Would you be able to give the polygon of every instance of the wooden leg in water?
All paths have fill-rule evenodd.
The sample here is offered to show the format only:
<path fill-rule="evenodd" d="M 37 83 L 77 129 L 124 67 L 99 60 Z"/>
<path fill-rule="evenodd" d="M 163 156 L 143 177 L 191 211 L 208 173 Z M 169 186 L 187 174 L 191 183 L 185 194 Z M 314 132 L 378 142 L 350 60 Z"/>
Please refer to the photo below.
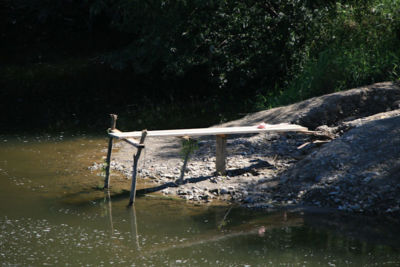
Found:
<path fill-rule="evenodd" d="M 104 189 L 108 189 L 109 187 L 109 182 L 110 170 L 111 154 L 112 154 L 113 138 L 111 137 L 110 136 L 109 140 L 107 156 L 106 161 L 105 178 L 104 185 Z"/>
<path fill-rule="evenodd" d="M 138 162 L 142 151 L 143 147 L 139 147 L 138 146 L 136 155 L 134 155 L 133 160 L 133 165 L 132 180 L 131 185 L 130 198 L 128 206 L 131 206 L 134 202 L 135 201 L 136 189 L 137 169 Z M 142 133 L 141 139 L 140 140 L 140 144 L 143 145 L 146 137 L 147 135 L 147 130 L 143 130 Z"/>
<path fill-rule="evenodd" d="M 216 138 L 216 173 L 220 175 L 225 175 L 226 171 L 226 135 L 217 135 Z"/>
<path fill-rule="evenodd" d="M 107 156 L 106 161 L 106 168 L 105 173 L 106 171 L 104 185 L 104 189 L 109 188 L 110 167 L 113 142 L 113 138 L 111 136 L 109 139 Z M 110 129 L 112 130 L 116 128 L 116 125 L 117 115 L 113 114 L 110 114 L 111 118 L 111 127 Z"/>
<path fill-rule="evenodd" d="M 132 177 L 130 194 L 130 198 L 128 206 L 130 206 L 134 203 L 135 199 L 136 192 L 136 188 L 137 170 L 137 166 L 139 157 L 137 156 L 140 156 L 140 152 L 141 148 L 138 148 L 138 150 L 137 154 L 133 156 L 133 168 Z"/>

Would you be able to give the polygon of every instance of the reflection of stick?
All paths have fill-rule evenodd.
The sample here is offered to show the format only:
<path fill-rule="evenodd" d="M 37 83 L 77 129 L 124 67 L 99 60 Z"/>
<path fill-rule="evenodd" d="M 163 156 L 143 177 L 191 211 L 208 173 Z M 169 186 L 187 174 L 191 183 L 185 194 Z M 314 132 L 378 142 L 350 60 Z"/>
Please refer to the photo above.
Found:
<path fill-rule="evenodd" d="M 137 224 L 136 215 L 135 207 L 133 205 L 131 208 L 130 206 L 131 222 L 131 232 L 132 240 L 135 240 L 136 246 L 138 251 L 140 248 L 138 236 Z"/>
<path fill-rule="evenodd" d="M 243 225 L 238 228 L 230 228 L 228 232 L 221 232 L 216 234 L 214 229 L 211 230 L 209 234 L 203 235 L 198 235 L 192 236 L 193 240 L 187 240 L 186 242 L 178 243 L 178 244 L 173 242 L 169 243 L 155 244 L 151 244 L 150 248 L 145 247 L 141 248 L 141 256 L 148 255 L 148 254 L 153 255 L 156 253 L 164 252 L 170 250 L 190 247 L 209 243 L 218 242 L 232 238 L 240 236 L 251 235 L 259 235 L 259 227 L 252 227 L 251 229 L 247 229 L 248 222 L 247 224 Z M 283 226 L 288 227 L 304 226 L 304 222 L 303 218 L 290 218 L 287 222 L 281 223 L 283 222 L 277 218 L 280 218 L 281 214 L 279 214 L 279 217 L 271 217 L 274 221 L 266 221 L 258 222 L 264 224 L 265 231 L 271 230 L 277 228 L 281 230 Z M 132 209 L 131 216 L 131 224 L 133 239 L 137 235 L 136 220 L 132 219 L 136 217 Z M 131 246 L 128 246 L 127 249 L 131 249 Z M 246 227 L 244 230 L 242 226 Z M 137 240 L 137 244 L 139 243 Z M 254 224 L 255 222 L 251 223 Z"/>
<path fill-rule="evenodd" d="M 221 222 L 218 227 L 218 229 L 220 229 L 225 225 L 226 219 L 230 212 L 233 206 L 231 206 L 226 213 L 223 218 Z"/>
<path fill-rule="evenodd" d="M 207 243 L 220 242 L 220 241 L 241 236 L 259 234 L 259 228 L 253 228 L 253 229 L 230 233 L 226 234 L 222 234 L 218 236 L 213 235 L 211 238 L 207 238 L 197 237 L 196 240 L 183 243 L 179 244 L 172 244 L 157 248 L 153 248 L 150 253 L 160 252 L 164 252 L 173 249 L 178 249 L 185 248 L 193 246 L 202 245 Z M 286 222 L 284 225 L 288 227 L 299 226 L 303 225 L 303 220 L 295 220 L 292 222 Z M 277 225 L 269 225 L 265 226 L 265 230 L 271 230 L 277 228 L 281 229 L 283 225 L 278 223 Z"/>
<path fill-rule="evenodd" d="M 111 235 L 112 235 L 114 231 L 113 228 L 112 210 L 112 205 L 111 201 L 110 192 L 111 191 L 107 190 L 106 198 L 108 202 L 108 211 L 110 223 L 111 231 Z"/>

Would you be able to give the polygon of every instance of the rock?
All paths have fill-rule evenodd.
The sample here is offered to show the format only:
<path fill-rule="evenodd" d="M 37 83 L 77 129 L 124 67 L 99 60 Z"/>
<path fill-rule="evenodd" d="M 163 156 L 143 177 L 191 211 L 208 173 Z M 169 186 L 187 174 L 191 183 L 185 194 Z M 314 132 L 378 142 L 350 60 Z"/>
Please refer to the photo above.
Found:
<path fill-rule="evenodd" d="M 164 188 L 161 192 L 166 195 L 167 195 L 171 193 L 169 189 L 167 187 L 165 190 Z"/>
<path fill-rule="evenodd" d="M 248 196 L 242 201 L 245 203 L 249 203 L 250 204 L 254 203 L 254 199 L 250 196 Z"/>
<path fill-rule="evenodd" d="M 219 190 L 217 189 L 213 189 L 209 190 L 209 192 L 215 195 L 218 195 L 219 194 Z"/>
<path fill-rule="evenodd" d="M 181 196 L 188 194 L 185 192 L 187 191 L 185 191 L 181 189 L 179 189 L 178 191 L 177 189 L 177 194 Z"/>
<path fill-rule="evenodd" d="M 369 176 L 363 179 L 363 183 L 368 183 L 373 179 Z"/>
<path fill-rule="evenodd" d="M 224 194 L 228 194 L 229 193 L 228 189 L 227 189 L 223 187 L 223 188 L 220 189 L 220 193 L 221 195 Z"/>

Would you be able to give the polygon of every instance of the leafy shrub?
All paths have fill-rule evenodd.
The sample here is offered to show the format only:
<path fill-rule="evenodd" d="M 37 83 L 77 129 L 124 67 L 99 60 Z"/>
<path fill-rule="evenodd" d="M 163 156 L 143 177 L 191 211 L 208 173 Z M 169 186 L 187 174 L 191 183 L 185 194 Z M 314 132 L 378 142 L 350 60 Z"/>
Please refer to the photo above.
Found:
<path fill-rule="evenodd" d="M 331 16 L 324 18 L 317 24 L 320 30 L 315 32 L 315 38 L 309 46 L 309 55 L 286 89 L 275 97 L 266 101 L 270 105 L 279 105 L 308 98 L 314 96 L 381 81 L 399 79 L 400 51 L 400 1 L 374 1 L 366 5 L 354 5 L 337 3 L 335 11 Z"/>

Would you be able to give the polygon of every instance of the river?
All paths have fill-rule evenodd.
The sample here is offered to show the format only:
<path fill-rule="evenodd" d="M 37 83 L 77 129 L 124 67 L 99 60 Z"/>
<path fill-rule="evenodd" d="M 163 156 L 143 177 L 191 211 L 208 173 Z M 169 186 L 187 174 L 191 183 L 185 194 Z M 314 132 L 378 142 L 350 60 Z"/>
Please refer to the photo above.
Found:
<path fill-rule="evenodd" d="M 128 197 L 123 195 L 113 196 L 100 190 L 103 180 L 100 172 L 91 172 L 88 168 L 94 161 L 101 162 L 107 142 L 105 138 L 60 133 L 56 135 L 24 136 L 0 136 L 0 261 L 3 266 L 156 266 L 379 266 L 400 266 L 400 223 L 395 220 L 316 211 L 286 211 L 277 212 L 253 211 L 227 205 L 198 206 L 182 201 L 162 198 L 156 195 L 139 196 L 133 208 L 126 207 Z M 128 180 L 119 186 L 129 186 Z"/>

